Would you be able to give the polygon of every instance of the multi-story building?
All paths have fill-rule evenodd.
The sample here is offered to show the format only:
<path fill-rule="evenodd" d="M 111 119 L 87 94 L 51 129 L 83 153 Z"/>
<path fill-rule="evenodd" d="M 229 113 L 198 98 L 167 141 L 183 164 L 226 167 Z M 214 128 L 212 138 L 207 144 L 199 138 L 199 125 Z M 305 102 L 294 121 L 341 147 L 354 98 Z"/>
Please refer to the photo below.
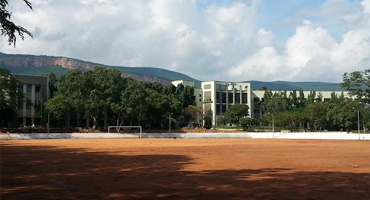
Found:
<path fill-rule="evenodd" d="M 228 110 L 231 105 L 238 104 L 245 104 L 252 108 L 251 101 L 251 90 L 250 83 L 235 83 L 215 81 L 209 81 L 207 82 L 202 82 L 203 102 L 203 113 L 207 114 L 211 111 L 213 120 L 212 118 L 213 125 L 215 125 L 217 116 L 220 116 Z"/>
<path fill-rule="evenodd" d="M 40 109 L 42 106 L 42 104 L 46 102 L 48 98 L 48 77 L 44 76 L 21 75 L 17 74 L 12 74 L 13 77 L 21 83 L 21 87 L 18 88 L 18 91 L 24 94 L 23 100 L 18 100 L 18 106 L 17 113 L 18 119 L 17 126 L 22 126 L 41 125 L 41 116 Z"/>
<path fill-rule="evenodd" d="M 238 104 L 244 104 L 248 105 L 249 109 L 249 116 L 253 118 L 261 118 L 263 114 L 262 112 L 261 103 L 263 99 L 265 91 L 263 90 L 255 90 L 251 89 L 251 83 L 245 82 L 237 82 L 237 83 L 217 81 L 210 81 L 206 82 L 202 82 L 201 86 L 201 90 L 203 95 L 202 103 L 203 107 L 203 113 L 206 114 L 210 112 L 212 115 L 212 121 L 213 125 L 216 125 L 218 116 L 222 116 L 229 108 L 231 105 Z M 333 92 L 339 97 L 342 93 L 348 98 L 348 92 L 344 91 L 316 91 L 316 94 L 320 94 L 324 101 L 330 99 Z M 303 91 L 305 97 L 307 98 L 311 91 Z M 287 91 L 287 94 L 289 94 L 294 91 Z M 271 91 L 275 93 L 280 91 Z M 296 91 L 299 97 L 298 91 Z"/>

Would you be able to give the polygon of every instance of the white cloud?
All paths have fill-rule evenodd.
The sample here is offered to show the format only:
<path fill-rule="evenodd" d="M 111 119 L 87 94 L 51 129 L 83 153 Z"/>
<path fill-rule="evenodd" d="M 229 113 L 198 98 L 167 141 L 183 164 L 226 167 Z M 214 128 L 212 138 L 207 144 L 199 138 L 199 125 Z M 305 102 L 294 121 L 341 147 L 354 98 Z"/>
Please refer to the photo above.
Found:
<path fill-rule="evenodd" d="M 307 16 L 320 17 L 319 22 L 308 17 L 296 27 L 293 35 L 288 36 L 286 41 L 276 41 L 280 38 L 274 30 L 259 26 L 257 16 L 259 3 L 255 1 L 224 1 L 218 4 L 213 1 L 202 1 L 188 0 L 135 0 L 129 1 L 113 0 L 109 1 L 99 0 L 32 0 L 34 11 L 29 10 L 22 1 L 10 2 L 14 21 L 30 30 L 34 35 L 34 39 L 27 38 L 23 41 L 18 41 L 16 49 L 8 45 L 5 37 L 0 38 L 0 51 L 7 53 L 41 54 L 71 57 L 111 65 L 162 67 L 185 73 L 196 78 L 204 80 L 292 80 L 339 81 L 344 72 L 369 68 L 370 43 L 369 39 L 370 15 L 370 0 L 359 2 L 352 2 L 345 0 L 328 0 L 317 8 L 302 12 Z M 285 19 L 291 19 L 299 14 L 294 13 Z"/>
<path fill-rule="evenodd" d="M 342 73 L 350 71 L 368 69 L 370 57 L 370 30 L 364 30 L 350 31 L 344 34 L 341 41 L 337 41 L 323 28 L 319 26 L 314 26 L 309 23 L 303 23 L 305 24 L 297 28 L 295 34 L 286 41 L 285 46 L 285 51 L 280 53 L 276 52 L 275 48 L 269 46 L 263 47 L 251 56 L 244 60 L 237 66 L 229 70 L 229 75 L 239 80 L 249 80 L 258 78 L 264 80 L 289 80 L 300 81 L 302 80 L 315 81 L 319 80 L 324 81 L 331 81 L 340 82 Z"/>
<path fill-rule="evenodd" d="M 268 46 L 273 44 L 274 40 L 274 36 L 272 32 L 273 31 L 269 31 L 262 28 L 260 28 L 257 32 L 257 37 L 256 44 L 259 46 Z"/>

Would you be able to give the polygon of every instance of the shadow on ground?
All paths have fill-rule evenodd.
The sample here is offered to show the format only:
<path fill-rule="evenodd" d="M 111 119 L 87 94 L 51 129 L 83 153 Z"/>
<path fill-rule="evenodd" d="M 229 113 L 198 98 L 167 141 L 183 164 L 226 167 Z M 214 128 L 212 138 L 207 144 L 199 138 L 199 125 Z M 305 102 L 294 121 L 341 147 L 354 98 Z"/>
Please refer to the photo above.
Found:
<path fill-rule="evenodd" d="M 369 199 L 370 183 L 370 173 L 314 172 L 297 172 L 291 169 L 267 169 L 251 170 L 247 169 L 241 170 L 221 170 L 185 171 L 184 167 L 195 162 L 191 158 L 181 155 L 146 155 L 124 156 L 109 154 L 102 152 L 87 152 L 80 149 L 68 149 L 39 146 L 23 146 L 1 145 L 1 199 L 138 199 L 269 199 Z"/>

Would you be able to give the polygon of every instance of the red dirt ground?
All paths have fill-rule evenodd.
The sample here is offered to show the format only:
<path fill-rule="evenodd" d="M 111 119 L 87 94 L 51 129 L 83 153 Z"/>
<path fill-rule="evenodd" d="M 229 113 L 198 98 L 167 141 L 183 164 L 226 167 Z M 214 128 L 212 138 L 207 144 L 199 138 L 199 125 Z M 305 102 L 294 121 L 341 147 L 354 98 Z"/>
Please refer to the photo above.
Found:
<path fill-rule="evenodd" d="M 355 199 L 370 199 L 370 141 L 298 140 L 244 139 L 59 139 L 55 140 L 0 141 L 1 149 L 1 199 L 163 199 L 325 199 L 342 200 Z"/>

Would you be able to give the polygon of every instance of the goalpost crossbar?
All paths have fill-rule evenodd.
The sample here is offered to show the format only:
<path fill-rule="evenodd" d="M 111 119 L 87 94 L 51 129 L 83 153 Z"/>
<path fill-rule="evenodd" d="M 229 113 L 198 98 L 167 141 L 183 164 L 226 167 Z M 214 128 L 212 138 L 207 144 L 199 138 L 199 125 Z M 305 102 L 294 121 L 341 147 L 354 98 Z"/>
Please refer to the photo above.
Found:
<path fill-rule="evenodd" d="M 110 133 L 110 129 L 113 128 L 138 128 L 139 130 L 139 138 L 143 137 L 142 136 L 142 126 L 108 126 L 108 133 Z"/>

